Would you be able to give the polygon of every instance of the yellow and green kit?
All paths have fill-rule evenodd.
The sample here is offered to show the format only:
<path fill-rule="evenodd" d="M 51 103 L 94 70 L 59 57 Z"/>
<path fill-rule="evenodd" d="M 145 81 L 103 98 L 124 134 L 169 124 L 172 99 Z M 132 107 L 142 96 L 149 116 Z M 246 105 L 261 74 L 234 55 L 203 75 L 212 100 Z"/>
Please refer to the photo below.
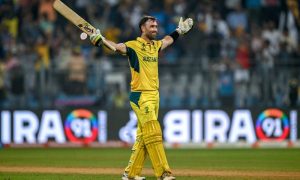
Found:
<path fill-rule="evenodd" d="M 160 125 L 158 121 L 159 99 L 159 94 L 158 90 L 159 88 L 158 65 L 158 55 L 163 42 L 154 40 L 148 42 L 139 36 L 136 40 L 129 41 L 125 43 L 131 72 L 131 85 L 130 102 L 131 106 L 138 118 L 138 124 L 136 141 L 132 149 L 132 153 L 128 165 L 125 170 L 129 177 L 133 177 L 140 174 L 142 170 L 146 156 L 149 155 L 156 176 L 159 177 L 166 172 L 171 173 L 170 167 L 169 167 L 163 146 L 162 133 Z"/>

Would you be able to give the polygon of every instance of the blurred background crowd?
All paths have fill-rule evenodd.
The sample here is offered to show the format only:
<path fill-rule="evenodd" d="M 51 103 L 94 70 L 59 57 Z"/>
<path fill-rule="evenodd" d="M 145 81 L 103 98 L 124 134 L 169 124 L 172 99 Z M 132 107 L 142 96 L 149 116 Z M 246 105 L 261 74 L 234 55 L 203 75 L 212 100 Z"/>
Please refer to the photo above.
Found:
<path fill-rule="evenodd" d="M 161 53 L 159 62 L 161 107 L 166 108 L 205 108 L 234 107 L 238 108 L 267 106 L 290 107 L 300 107 L 299 93 L 300 63 L 299 28 L 300 22 L 299 0 L 140 0 L 64 0 L 64 2 L 101 31 L 107 39 L 117 42 L 123 42 L 134 39 L 140 35 L 138 24 L 140 18 L 145 14 L 155 16 L 159 22 L 159 38 L 174 31 L 180 17 L 190 17 L 194 19 L 194 26 L 190 33 L 182 37 L 171 47 Z M 88 39 L 84 41 L 80 40 L 80 31 L 60 15 L 56 13 L 52 6 L 53 0 L 0 0 L 0 108 L 47 108 L 73 106 L 95 106 L 101 108 L 120 108 L 129 107 L 128 99 L 130 76 L 129 65 L 126 57 L 111 52 L 103 47 L 97 48 L 92 46 Z"/>

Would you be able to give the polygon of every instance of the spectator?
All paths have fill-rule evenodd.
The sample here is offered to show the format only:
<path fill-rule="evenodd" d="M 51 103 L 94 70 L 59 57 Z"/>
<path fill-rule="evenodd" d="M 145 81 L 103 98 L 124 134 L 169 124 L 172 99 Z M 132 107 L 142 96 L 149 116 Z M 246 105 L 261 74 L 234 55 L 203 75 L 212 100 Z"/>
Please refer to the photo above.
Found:
<path fill-rule="evenodd" d="M 230 11 L 234 10 L 237 6 L 241 6 L 241 0 L 225 0 L 225 7 Z"/>
<path fill-rule="evenodd" d="M 272 87 L 274 73 L 273 72 L 275 56 L 273 48 L 268 40 L 265 40 L 263 46 L 261 60 L 257 63 L 259 63 L 260 72 L 262 75 L 262 90 L 263 104 L 265 105 L 269 105 L 271 104 L 273 100 Z"/>
<path fill-rule="evenodd" d="M 121 28 L 119 28 L 116 26 L 114 26 L 110 25 L 106 30 L 104 33 L 104 35 L 106 38 L 111 40 L 115 42 L 119 42 L 121 33 L 122 33 L 120 29 Z M 106 48 L 104 46 L 103 48 L 105 49 L 103 49 L 105 53 L 105 54 L 110 55 L 112 54 L 112 52 Z"/>
<path fill-rule="evenodd" d="M 46 16 L 49 21 L 54 22 L 55 22 L 57 17 L 56 16 L 56 12 L 53 7 L 53 1 L 51 0 L 42 0 L 40 1 L 39 10 L 39 15 L 42 16 Z"/>
<path fill-rule="evenodd" d="M 248 9 L 249 19 L 250 21 L 255 23 L 256 24 L 261 25 L 261 15 L 262 11 L 261 13 L 262 1 L 264 0 L 246 0 L 245 3 L 246 8 Z"/>
<path fill-rule="evenodd" d="M 18 28 L 19 20 L 15 15 L 14 11 L 9 11 L 9 12 L 5 14 L 3 21 L 3 23 L 8 29 L 9 34 L 14 38 L 17 38 L 18 34 Z"/>
<path fill-rule="evenodd" d="M 272 50 L 272 54 L 276 55 L 280 52 L 279 51 L 280 33 L 278 29 L 276 29 L 275 24 L 273 21 L 268 21 L 270 22 L 266 23 L 262 32 L 262 36 L 264 40 L 268 40 L 270 44 L 270 50 Z"/>
<path fill-rule="evenodd" d="M 226 21 L 225 21 L 221 18 L 220 13 L 216 12 L 214 12 L 213 17 L 213 26 L 214 24 L 216 26 L 216 30 L 222 35 L 223 39 L 229 38 L 229 29 L 227 24 Z"/>
<path fill-rule="evenodd" d="M 50 49 L 49 45 L 43 37 L 39 37 L 36 45 L 35 50 L 38 56 L 38 57 L 35 63 L 36 80 L 37 84 L 39 84 L 43 87 L 48 83 L 50 63 Z"/>
<path fill-rule="evenodd" d="M 285 44 L 286 46 L 286 48 L 287 52 L 291 54 L 296 50 L 297 44 L 296 44 L 294 39 L 293 38 L 290 34 L 287 28 L 286 27 L 280 35 L 280 39 L 279 37 L 280 44 Z"/>
<path fill-rule="evenodd" d="M 250 52 L 248 42 L 248 40 L 246 36 L 245 36 L 241 38 L 238 46 L 236 52 L 237 50 L 236 55 L 236 60 L 240 67 L 244 69 L 249 69 L 251 65 L 250 58 Z"/>
<path fill-rule="evenodd" d="M 234 83 L 233 74 L 229 66 L 230 65 L 226 65 L 220 69 L 219 82 L 219 87 L 218 92 L 219 90 L 219 96 L 221 101 L 221 105 L 225 107 L 227 106 L 232 107 L 234 102 L 233 98 L 234 96 Z"/>
<path fill-rule="evenodd" d="M 222 42 L 222 47 L 221 54 L 222 58 L 228 58 L 229 60 L 234 61 L 236 57 L 236 55 L 238 44 L 238 39 L 236 35 L 235 31 L 231 30 L 228 38 L 224 39 Z"/>
<path fill-rule="evenodd" d="M 238 6 L 236 6 L 235 10 L 229 13 L 227 17 L 227 22 L 230 28 L 236 30 L 237 28 L 241 28 L 243 30 L 247 30 L 248 21 L 247 16 L 245 12 L 239 4 Z"/>
<path fill-rule="evenodd" d="M 125 108 L 126 106 L 127 98 L 127 94 L 124 93 L 124 90 L 123 92 L 118 84 L 117 85 L 115 90 L 116 92 L 114 98 L 114 107 L 119 108 Z"/>
<path fill-rule="evenodd" d="M 298 81 L 296 77 L 294 77 L 290 79 L 288 83 L 289 85 L 289 106 L 293 108 L 296 107 L 296 106 L 298 102 L 298 97 L 299 85 Z"/>
<path fill-rule="evenodd" d="M 40 20 L 39 22 L 39 26 L 43 34 L 44 34 L 49 38 L 50 38 L 53 32 L 55 27 L 54 26 L 53 22 L 50 21 L 47 14 L 45 13 L 40 15 L 42 16 L 38 19 Z"/>
<path fill-rule="evenodd" d="M 221 34 L 217 31 L 217 28 L 214 24 L 212 32 L 208 35 L 208 44 L 207 46 L 208 56 L 210 59 L 211 60 L 216 61 L 220 58 L 221 48 L 221 42 L 223 38 Z"/>
<path fill-rule="evenodd" d="M 37 41 L 42 35 L 42 31 L 40 29 L 40 25 L 39 27 L 38 21 L 34 20 L 34 18 L 32 14 L 25 14 L 22 21 L 23 21 L 23 25 L 20 28 L 20 35 L 21 33 L 20 39 L 26 44 L 35 44 Z"/>
<path fill-rule="evenodd" d="M 277 57 L 278 57 L 278 62 L 277 60 L 278 65 L 289 64 L 291 61 L 292 63 L 292 55 L 291 57 L 292 53 L 289 51 L 289 47 L 287 43 L 288 42 L 280 42 L 279 49 L 280 47 L 279 53 Z"/>
<path fill-rule="evenodd" d="M 261 32 L 256 25 L 253 25 L 252 30 L 251 45 L 251 52 L 253 53 L 254 57 L 252 56 L 254 59 L 256 54 L 260 54 L 259 53 L 262 49 L 263 44 L 263 40 L 261 36 Z"/>
<path fill-rule="evenodd" d="M 263 22 L 267 22 L 271 21 L 278 25 L 279 16 L 280 12 L 280 0 L 264 0 L 262 4 L 262 9 L 263 15 L 261 17 Z"/>
<path fill-rule="evenodd" d="M 24 95 L 25 91 L 25 87 L 24 82 L 25 82 L 23 69 L 19 64 L 11 69 L 10 70 L 10 86 L 9 103 L 14 107 L 24 107 L 25 103 L 25 99 Z"/>
<path fill-rule="evenodd" d="M 5 70 L 7 71 L 7 75 L 8 83 L 7 85 L 9 90 L 9 98 L 8 96 L 10 106 L 15 107 L 23 107 L 25 104 L 25 99 L 24 95 L 25 91 L 24 80 L 24 75 L 23 68 L 20 63 L 19 59 L 16 56 L 15 52 L 9 52 L 7 56 L 7 60 L 5 66 Z"/>
<path fill-rule="evenodd" d="M 87 67 L 83 57 L 80 52 L 80 48 L 79 47 L 75 47 L 72 51 L 72 55 L 70 58 L 68 62 L 68 72 L 66 88 L 67 93 L 71 95 L 84 95 L 86 92 L 86 85 L 87 71 Z"/>
<path fill-rule="evenodd" d="M 0 59 L 0 108 L 3 108 L 5 99 L 6 99 L 6 93 L 4 81 L 5 81 L 5 65 L 2 59 Z"/>

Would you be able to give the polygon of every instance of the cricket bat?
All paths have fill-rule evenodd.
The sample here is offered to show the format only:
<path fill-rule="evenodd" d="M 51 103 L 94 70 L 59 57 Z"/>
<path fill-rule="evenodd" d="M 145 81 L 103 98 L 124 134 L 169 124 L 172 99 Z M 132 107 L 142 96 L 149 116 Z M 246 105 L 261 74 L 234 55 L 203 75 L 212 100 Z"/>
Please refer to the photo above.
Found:
<path fill-rule="evenodd" d="M 56 10 L 67 19 L 70 21 L 80 29 L 84 32 L 90 36 L 96 32 L 96 28 L 94 27 L 88 22 L 81 17 L 79 15 L 66 5 L 60 0 L 55 0 L 53 4 L 54 9 Z M 116 48 L 114 47 L 104 39 L 103 40 L 103 44 L 113 51 L 116 51 Z"/>

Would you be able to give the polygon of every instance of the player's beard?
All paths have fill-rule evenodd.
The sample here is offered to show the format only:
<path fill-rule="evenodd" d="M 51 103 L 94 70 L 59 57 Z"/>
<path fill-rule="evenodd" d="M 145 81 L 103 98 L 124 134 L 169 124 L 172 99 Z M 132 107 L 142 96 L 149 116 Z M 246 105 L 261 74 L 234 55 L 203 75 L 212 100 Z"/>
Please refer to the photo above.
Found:
<path fill-rule="evenodd" d="M 155 40 L 157 35 L 157 32 L 150 32 L 146 34 L 148 39 L 153 40 Z"/>

